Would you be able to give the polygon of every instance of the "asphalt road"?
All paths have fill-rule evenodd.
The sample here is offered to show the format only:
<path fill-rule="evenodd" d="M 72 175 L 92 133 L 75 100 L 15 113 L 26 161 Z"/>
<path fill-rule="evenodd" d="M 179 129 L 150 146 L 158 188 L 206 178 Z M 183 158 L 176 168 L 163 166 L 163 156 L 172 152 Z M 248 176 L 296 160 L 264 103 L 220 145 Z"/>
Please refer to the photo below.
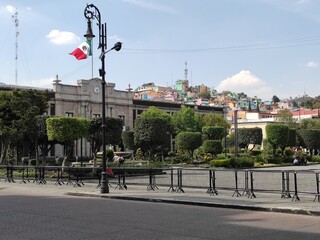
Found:
<path fill-rule="evenodd" d="M 227 209 L 212 208 L 158 203 L 126 201 L 118 200 L 64 196 L 24 195 L 0 194 L 0 240 L 14 240 L 18 239 L 31 240 L 65 240 L 88 240 L 109 239 L 113 240 L 124 239 L 129 240 L 140 239 L 181 239 L 185 240 L 192 239 L 217 239 L 221 240 L 228 239 L 274 239 L 302 239 L 306 240 L 318 238 L 320 233 L 320 218 L 316 217 L 277 213 L 272 213 Z"/>

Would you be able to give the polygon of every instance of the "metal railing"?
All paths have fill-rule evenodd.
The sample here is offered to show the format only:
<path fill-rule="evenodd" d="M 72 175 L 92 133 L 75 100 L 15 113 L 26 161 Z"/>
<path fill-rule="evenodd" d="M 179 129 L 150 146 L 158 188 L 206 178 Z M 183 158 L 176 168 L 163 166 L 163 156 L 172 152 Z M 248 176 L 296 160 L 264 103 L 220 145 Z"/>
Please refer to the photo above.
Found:
<path fill-rule="evenodd" d="M 205 193 L 212 195 L 219 195 L 219 190 L 228 190 L 233 192 L 232 197 L 246 196 L 249 198 L 257 198 L 256 193 L 278 193 L 280 198 L 292 198 L 293 201 L 300 201 L 300 195 L 314 195 L 314 200 L 320 202 L 320 181 L 319 176 L 320 170 L 286 170 L 242 169 L 191 168 L 158 168 L 128 167 L 113 167 L 107 169 L 111 185 L 115 185 L 115 189 L 127 189 L 129 185 L 145 185 L 147 191 L 155 191 L 162 187 L 166 187 L 168 192 L 184 193 L 187 188 L 191 189 L 199 189 Z M 49 166 L 42 167 L 26 166 L 17 166 L 8 165 L 4 166 L 0 166 L 0 181 L 4 181 L 10 183 L 25 183 L 45 184 L 49 181 L 54 182 L 54 185 L 60 185 L 64 184 L 76 187 L 80 187 L 84 185 L 86 181 L 96 183 L 99 188 L 101 173 L 101 168 L 97 167 L 71 167 Z"/>

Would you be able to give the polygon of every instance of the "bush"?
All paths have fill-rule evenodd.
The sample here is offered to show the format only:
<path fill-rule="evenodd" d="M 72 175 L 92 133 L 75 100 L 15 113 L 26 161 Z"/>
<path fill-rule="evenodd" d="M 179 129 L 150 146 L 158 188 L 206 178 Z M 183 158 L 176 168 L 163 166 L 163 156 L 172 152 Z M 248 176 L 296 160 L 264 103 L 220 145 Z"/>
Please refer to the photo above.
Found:
<path fill-rule="evenodd" d="M 203 158 L 205 161 L 209 161 L 213 160 L 213 156 L 209 153 L 206 153 Z"/>
<path fill-rule="evenodd" d="M 320 156 L 311 156 L 313 157 L 309 160 L 312 162 L 316 162 L 319 163 L 320 161 Z"/>
<path fill-rule="evenodd" d="M 293 156 L 283 156 L 282 158 L 282 162 L 285 163 L 291 163 L 289 164 L 293 163 L 293 159 L 294 160 Z"/>
<path fill-rule="evenodd" d="M 290 157 L 291 155 L 291 158 L 294 154 L 294 152 L 290 147 L 286 147 L 284 151 L 284 155 L 288 157 Z"/>
<path fill-rule="evenodd" d="M 107 149 L 106 152 L 106 156 L 109 161 L 113 160 L 114 155 L 114 151 L 111 149 Z"/>
<path fill-rule="evenodd" d="M 252 150 L 251 152 L 250 150 L 250 155 L 253 156 L 257 156 L 261 155 L 262 151 L 260 150 Z"/>
<path fill-rule="evenodd" d="M 205 140 L 203 143 L 203 150 L 205 153 L 216 154 L 222 153 L 222 148 L 221 141 L 217 140 Z"/>
<path fill-rule="evenodd" d="M 250 157 L 244 156 L 242 157 L 237 157 L 239 158 L 232 157 L 230 161 L 230 166 L 234 168 L 249 167 L 253 167 L 254 165 L 254 161 Z"/>
<path fill-rule="evenodd" d="M 175 153 L 173 151 L 169 151 L 168 154 L 169 157 L 171 157 L 175 156 Z"/>
<path fill-rule="evenodd" d="M 222 159 L 224 160 L 220 159 L 222 160 L 214 160 L 210 161 L 210 167 L 222 167 L 226 168 L 230 167 L 230 159 Z"/>
<path fill-rule="evenodd" d="M 175 159 L 174 159 L 176 163 L 184 163 L 191 162 L 192 158 L 192 157 L 189 151 L 181 149 L 179 149 L 176 154 Z"/>
<path fill-rule="evenodd" d="M 138 160 L 143 160 L 144 159 L 144 155 L 141 148 L 138 148 L 136 151 L 135 155 L 135 159 Z"/>
<path fill-rule="evenodd" d="M 243 168 L 253 167 L 254 165 L 254 161 L 246 156 L 245 156 L 237 158 L 233 157 L 232 157 L 229 159 L 213 160 L 210 162 L 210 166 L 213 167 L 221 167 L 230 168 L 228 167 L 236 168 L 240 168 L 245 167 Z"/>
<path fill-rule="evenodd" d="M 264 164 L 265 163 L 264 158 L 260 155 L 254 157 L 256 163 L 258 163 L 259 162 Z"/>
<path fill-rule="evenodd" d="M 274 164 L 281 164 L 282 162 L 282 158 L 278 156 L 272 157 L 273 156 L 268 156 L 266 159 L 267 163 Z"/>
<path fill-rule="evenodd" d="M 202 147 L 197 148 L 195 151 L 194 149 L 193 155 L 193 159 L 199 162 L 201 162 L 205 159 L 203 159 L 205 155 L 205 154 Z"/>
<path fill-rule="evenodd" d="M 204 140 L 219 140 L 221 141 L 224 136 L 225 132 L 225 131 L 224 127 L 219 127 L 221 126 L 216 127 L 212 126 L 206 126 L 202 128 L 202 132 L 204 136 L 203 135 Z"/>

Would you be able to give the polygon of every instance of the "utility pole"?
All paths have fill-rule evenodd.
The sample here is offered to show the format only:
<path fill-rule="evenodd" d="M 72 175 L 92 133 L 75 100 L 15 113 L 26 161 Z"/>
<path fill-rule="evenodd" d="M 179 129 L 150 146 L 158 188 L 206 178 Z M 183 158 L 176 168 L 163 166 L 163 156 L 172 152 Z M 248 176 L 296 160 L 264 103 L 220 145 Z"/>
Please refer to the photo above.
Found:
<path fill-rule="evenodd" d="M 19 32 L 18 30 L 19 22 L 18 18 L 18 14 L 17 10 L 13 16 L 12 14 L 12 19 L 15 24 L 16 35 L 15 50 L 15 85 L 17 85 L 18 81 L 18 40 Z"/>

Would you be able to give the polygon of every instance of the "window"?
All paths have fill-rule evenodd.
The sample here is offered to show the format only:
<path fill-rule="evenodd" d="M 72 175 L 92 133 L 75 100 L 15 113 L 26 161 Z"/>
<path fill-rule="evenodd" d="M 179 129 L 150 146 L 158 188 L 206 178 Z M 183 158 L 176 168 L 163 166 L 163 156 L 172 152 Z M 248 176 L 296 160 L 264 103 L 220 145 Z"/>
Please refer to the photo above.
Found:
<path fill-rule="evenodd" d="M 73 117 L 73 113 L 71 112 L 65 112 L 65 116 L 72 117 Z"/>
<path fill-rule="evenodd" d="M 50 115 L 53 116 L 55 115 L 55 104 L 50 104 Z"/>
<path fill-rule="evenodd" d="M 93 118 L 100 118 L 100 114 L 93 114 Z"/>

